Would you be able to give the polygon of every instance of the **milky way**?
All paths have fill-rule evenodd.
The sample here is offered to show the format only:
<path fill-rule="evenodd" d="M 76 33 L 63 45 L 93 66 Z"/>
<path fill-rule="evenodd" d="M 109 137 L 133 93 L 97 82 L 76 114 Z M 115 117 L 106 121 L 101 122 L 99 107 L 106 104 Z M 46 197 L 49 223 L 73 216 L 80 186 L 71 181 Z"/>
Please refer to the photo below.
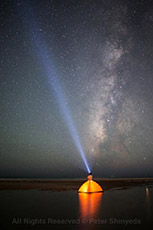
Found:
<path fill-rule="evenodd" d="M 105 166 L 112 167 L 116 166 L 120 168 L 132 165 L 137 166 L 135 161 L 142 161 L 147 159 L 148 154 L 145 149 L 146 147 L 150 149 L 152 148 L 152 143 L 151 138 L 152 134 L 152 125 L 145 130 L 144 126 L 147 126 L 146 113 L 151 115 L 151 109 L 149 110 L 148 105 L 141 94 L 142 94 L 142 86 L 135 77 L 139 78 L 143 80 L 142 75 L 134 76 L 130 68 L 138 68 L 138 66 L 131 66 L 136 60 L 131 54 L 135 45 L 132 35 L 132 31 L 128 28 L 127 24 L 128 10 L 126 5 L 120 5 L 105 13 L 103 18 L 105 25 L 105 29 L 109 31 L 103 43 L 98 39 L 95 42 L 95 37 L 90 39 L 90 43 L 94 42 L 95 46 L 91 45 L 89 50 L 84 49 L 78 59 L 82 65 L 80 68 L 79 77 L 88 79 L 88 81 L 83 88 L 84 92 L 82 96 L 84 100 L 85 111 L 82 119 L 86 146 L 87 152 L 91 160 L 97 155 L 96 167 L 101 167 L 98 162 L 100 157 Z M 149 145 L 143 143 L 148 139 Z M 144 146 L 142 152 L 142 142 Z M 98 24 L 98 18 L 96 19 Z"/>
<path fill-rule="evenodd" d="M 151 1 L 79 1 L 34 1 L 29 1 L 29 5 L 35 14 L 38 26 L 37 33 L 44 38 L 48 51 L 51 55 L 62 88 L 65 93 L 69 109 L 75 124 L 84 150 L 89 163 L 97 176 L 151 176 L 153 172 L 151 163 L 153 159 L 153 143 L 152 139 L 153 127 L 153 108 L 152 104 L 153 94 L 152 88 L 153 82 L 153 67 L 152 63 L 153 57 L 153 7 Z M 46 176 L 51 177 L 72 176 L 77 177 L 82 175 L 84 167 L 81 159 L 73 142 L 67 126 L 57 104 L 54 93 L 50 92 L 50 88 L 40 64 L 33 44 L 30 40 L 28 26 L 23 23 L 23 15 L 24 1 L 4 1 L 2 5 L 1 24 L 2 29 L 1 44 L 1 68 L 0 93 L 1 149 L 0 160 L 1 168 L 0 175 L 5 176 Z M 34 29 L 31 35 L 36 36 Z M 28 19 L 28 11 L 25 15 Z M 33 23 L 30 27 L 34 27 Z"/>

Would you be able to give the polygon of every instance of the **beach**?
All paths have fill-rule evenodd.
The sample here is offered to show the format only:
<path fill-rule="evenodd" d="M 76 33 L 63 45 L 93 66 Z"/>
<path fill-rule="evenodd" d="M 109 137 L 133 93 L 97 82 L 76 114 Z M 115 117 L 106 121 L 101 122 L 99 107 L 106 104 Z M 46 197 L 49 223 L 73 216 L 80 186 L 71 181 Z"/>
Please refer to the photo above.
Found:
<path fill-rule="evenodd" d="M 38 190 L 48 190 L 53 192 L 56 191 L 63 191 L 78 190 L 81 184 L 87 180 L 81 179 L 0 179 L 0 190 L 29 190 L 33 189 Z M 153 182 L 153 178 L 112 178 L 114 179 L 106 178 L 95 178 L 95 182 L 96 180 L 102 187 L 104 191 L 110 189 L 116 188 L 121 189 L 125 189 L 129 187 L 142 186 L 142 185 L 151 186 L 152 188 Z"/>

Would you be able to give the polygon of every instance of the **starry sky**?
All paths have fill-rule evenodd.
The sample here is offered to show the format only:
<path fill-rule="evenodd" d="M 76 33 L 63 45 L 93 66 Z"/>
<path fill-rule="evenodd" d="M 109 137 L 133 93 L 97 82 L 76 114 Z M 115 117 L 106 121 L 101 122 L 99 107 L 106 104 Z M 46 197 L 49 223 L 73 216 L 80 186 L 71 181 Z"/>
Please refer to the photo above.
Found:
<path fill-rule="evenodd" d="M 68 108 L 75 125 L 86 158 L 96 177 L 138 177 L 153 176 L 153 42 L 153 6 L 152 1 L 146 0 L 76 0 L 33 0 L 29 1 L 9 0 L 2 0 L 0 4 L 0 127 L 0 177 L 28 177 L 73 178 L 83 177 L 87 174 L 84 163 L 76 146 L 64 117 L 53 89 L 48 82 L 47 77 L 38 54 L 42 53 L 41 41 L 35 46 L 35 40 L 42 38 L 48 53 L 51 57 L 50 61 L 56 72 L 56 76 L 65 95 L 65 103 Z M 47 62 L 44 56 L 43 63 Z"/>

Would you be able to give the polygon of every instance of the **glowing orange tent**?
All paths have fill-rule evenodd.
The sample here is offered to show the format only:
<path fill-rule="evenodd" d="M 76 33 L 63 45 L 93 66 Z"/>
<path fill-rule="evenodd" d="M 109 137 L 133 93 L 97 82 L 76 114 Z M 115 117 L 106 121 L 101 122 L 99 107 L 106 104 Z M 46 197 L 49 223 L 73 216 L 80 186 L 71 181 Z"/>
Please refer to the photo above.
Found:
<path fill-rule="evenodd" d="M 91 172 L 88 176 L 88 180 L 81 185 L 78 191 L 78 192 L 89 193 L 103 192 L 103 190 L 101 186 L 96 182 L 92 180 L 92 175 Z"/>

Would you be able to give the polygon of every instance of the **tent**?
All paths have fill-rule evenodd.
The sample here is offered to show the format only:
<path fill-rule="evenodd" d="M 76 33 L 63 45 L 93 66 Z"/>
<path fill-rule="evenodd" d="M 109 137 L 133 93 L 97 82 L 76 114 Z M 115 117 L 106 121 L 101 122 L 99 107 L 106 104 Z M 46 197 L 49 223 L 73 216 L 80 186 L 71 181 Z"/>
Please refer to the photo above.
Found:
<path fill-rule="evenodd" d="M 88 180 L 81 185 L 78 191 L 78 192 L 89 193 L 103 192 L 103 190 L 101 186 L 96 182 L 93 180 L 92 181 L 92 176 L 91 172 L 88 176 Z"/>

